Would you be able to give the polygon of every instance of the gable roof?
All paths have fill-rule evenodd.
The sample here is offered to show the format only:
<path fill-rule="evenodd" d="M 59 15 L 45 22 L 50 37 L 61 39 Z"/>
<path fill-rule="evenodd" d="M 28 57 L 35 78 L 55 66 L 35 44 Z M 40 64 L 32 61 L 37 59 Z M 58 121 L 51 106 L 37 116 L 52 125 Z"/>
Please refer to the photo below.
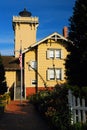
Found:
<path fill-rule="evenodd" d="M 68 39 L 67 39 L 63 36 L 59 34 L 56 32 L 55 32 L 50 35 L 39 41 L 35 43 L 30 46 L 25 50 L 22 52 L 25 53 L 31 49 L 36 46 L 49 39 L 54 39 L 55 41 L 62 40 L 68 42 Z"/>
<path fill-rule="evenodd" d="M 4 65 L 4 69 L 7 70 L 19 70 L 20 68 L 19 63 L 19 59 L 14 57 L 15 56 L 1 56 L 3 65 Z"/>

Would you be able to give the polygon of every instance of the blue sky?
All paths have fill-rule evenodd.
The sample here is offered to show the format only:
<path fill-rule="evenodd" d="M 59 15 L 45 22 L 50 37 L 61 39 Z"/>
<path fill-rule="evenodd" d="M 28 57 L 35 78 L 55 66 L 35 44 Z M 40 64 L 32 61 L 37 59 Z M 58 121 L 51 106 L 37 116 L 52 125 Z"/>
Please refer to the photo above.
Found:
<path fill-rule="evenodd" d="M 73 11 L 73 7 L 75 3 L 75 0 L 6 0 L 2 0 L 0 3 L 0 51 L 1 55 L 14 55 L 14 34 L 12 26 L 12 17 L 14 16 L 18 16 L 18 13 L 24 9 L 25 8 L 32 13 L 32 16 L 36 16 L 39 17 L 39 26 L 37 32 L 37 40 L 39 40 L 53 33 L 54 32 L 59 32 L 57 33 L 62 34 L 62 30 L 64 26 L 69 26 L 69 19 L 71 15 L 72 17 Z"/>

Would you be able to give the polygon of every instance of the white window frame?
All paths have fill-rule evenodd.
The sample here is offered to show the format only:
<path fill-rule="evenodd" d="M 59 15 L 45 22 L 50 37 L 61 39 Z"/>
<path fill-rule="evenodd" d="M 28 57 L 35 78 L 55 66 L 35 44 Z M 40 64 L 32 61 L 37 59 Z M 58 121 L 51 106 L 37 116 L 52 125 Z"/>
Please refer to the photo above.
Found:
<path fill-rule="evenodd" d="M 56 49 L 55 52 L 55 58 L 58 59 L 56 58 L 61 59 L 61 49 Z"/>
<path fill-rule="evenodd" d="M 47 79 L 50 80 L 63 80 L 63 70 L 60 68 L 48 68 L 47 73 Z M 57 74 L 58 72 L 58 76 Z"/>
<path fill-rule="evenodd" d="M 62 55 L 61 52 L 62 54 L 62 50 L 60 49 L 48 49 L 47 52 L 47 58 L 50 59 L 61 59 Z"/>

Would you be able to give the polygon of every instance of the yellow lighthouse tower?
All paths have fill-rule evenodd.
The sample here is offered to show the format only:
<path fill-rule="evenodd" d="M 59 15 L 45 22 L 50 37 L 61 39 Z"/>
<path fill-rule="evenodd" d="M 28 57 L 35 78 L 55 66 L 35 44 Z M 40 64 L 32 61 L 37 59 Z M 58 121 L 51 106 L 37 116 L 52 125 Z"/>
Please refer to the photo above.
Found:
<path fill-rule="evenodd" d="M 32 44 L 36 42 L 36 36 L 37 28 L 39 23 L 38 21 L 38 17 L 32 17 L 32 16 L 31 12 L 28 12 L 25 8 L 23 11 L 19 12 L 19 16 L 13 16 L 13 21 L 12 19 L 13 24 L 14 36 L 14 43 L 15 43 L 14 47 L 15 57 L 18 57 L 19 55 L 20 46 L 22 46 L 22 51 L 27 48 Z"/>

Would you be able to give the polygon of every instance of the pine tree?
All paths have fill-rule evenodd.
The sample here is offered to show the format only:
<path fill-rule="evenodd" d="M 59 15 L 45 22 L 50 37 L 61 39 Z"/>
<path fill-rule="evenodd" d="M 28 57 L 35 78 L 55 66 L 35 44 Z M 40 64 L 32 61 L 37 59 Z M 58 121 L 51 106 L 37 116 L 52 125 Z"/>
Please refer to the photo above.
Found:
<path fill-rule="evenodd" d="M 73 9 L 73 14 L 71 18 L 70 16 L 69 23 L 70 21 L 69 28 L 69 39 L 73 42 L 72 44 L 68 44 L 68 51 L 71 53 L 67 56 L 66 65 L 65 63 L 66 69 L 66 73 L 67 79 L 69 84 L 76 85 L 81 86 L 79 87 L 86 86 L 87 86 L 87 75 L 86 77 L 87 71 L 87 67 L 86 69 L 87 65 L 87 0 L 76 0 L 75 5 Z"/>
<path fill-rule="evenodd" d="M 0 94 L 4 94 L 7 90 L 7 88 L 5 76 L 5 72 L 4 67 L 2 63 L 2 59 L 0 54 Z"/>

